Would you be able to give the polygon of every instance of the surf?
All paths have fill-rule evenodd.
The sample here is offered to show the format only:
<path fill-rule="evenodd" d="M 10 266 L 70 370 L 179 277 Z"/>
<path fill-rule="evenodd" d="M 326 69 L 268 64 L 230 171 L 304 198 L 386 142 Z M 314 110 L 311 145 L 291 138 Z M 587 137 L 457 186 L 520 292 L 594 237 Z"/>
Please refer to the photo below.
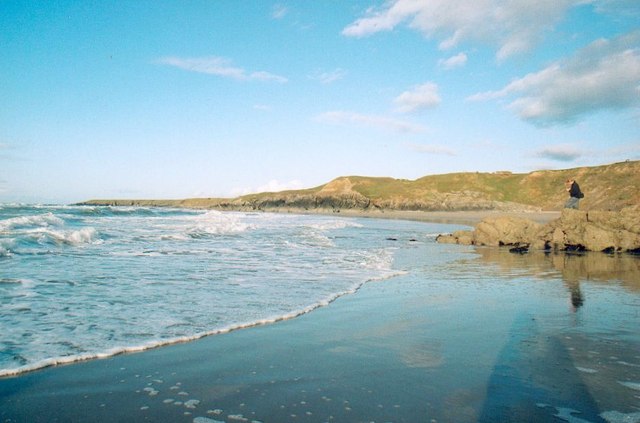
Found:
<path fill-rule="evenodd" d="M 45 367 L 139 351 L 294 318 L 330 304 L 341 296 L 353 294 L 366 282 L 388 279 L 402 272 L 394 267 L 395 246 L 386 242 L 384 234 L 363 223 L 349 218 L 167 209 L 94 207 L 90 206 L 20 206 L 0 208 L 0 300 L 5 305 L 0 320 L 0 342 L 4 346 L 0 355 L 0 376 L 11 376 Z"/>

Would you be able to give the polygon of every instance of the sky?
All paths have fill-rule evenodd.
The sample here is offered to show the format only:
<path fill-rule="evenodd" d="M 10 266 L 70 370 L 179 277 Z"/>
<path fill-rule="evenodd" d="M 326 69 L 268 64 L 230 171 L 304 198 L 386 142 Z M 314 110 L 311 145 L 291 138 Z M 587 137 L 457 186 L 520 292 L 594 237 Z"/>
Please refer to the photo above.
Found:
<path fill-rule="evenodd" d="M 70 203 L 96 198 L 154 198 L 233 197 L 249 193 L 314 187 L 347 175 L 384 176 L 407 179 L 442 173 L 510 171 L 522 174 L 543 169 L 563 169 L 640 159 L 640 5 L 637 0 L 319 0 L 271 1 L 267 0 L 117 1 L 90 0 L 64 1 L 0 0 L 0 203 Z"/>

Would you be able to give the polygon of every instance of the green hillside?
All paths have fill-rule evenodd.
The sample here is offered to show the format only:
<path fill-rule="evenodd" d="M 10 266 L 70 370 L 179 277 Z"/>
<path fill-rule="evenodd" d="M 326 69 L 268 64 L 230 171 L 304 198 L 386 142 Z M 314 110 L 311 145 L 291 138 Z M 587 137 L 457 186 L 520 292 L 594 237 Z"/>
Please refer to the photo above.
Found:
<path fill-rule="evenodd" d="M 92 200 L 82 204 L 167 206 L 240 210 L 285 208 L 296 209 L 380 209 L 437 211 L 458 210 L 560 210 L 567 197 L 563 182 L 570 177 L 576 179 L 585 195 L 580 208 L 595 210 L 615 210 L 640 204 L 640 161 L 628 161 L 603 166 L 556 170 L 537 171 L 525 174 L 506 172 L 482 173 L 456 173 L 426 176 L 413 181 L 386 177 L 347 176 L 338 178 L 324 185 L 310 189 L 256 194 L 230 199 L 205 198 L 178 200 Z"/>

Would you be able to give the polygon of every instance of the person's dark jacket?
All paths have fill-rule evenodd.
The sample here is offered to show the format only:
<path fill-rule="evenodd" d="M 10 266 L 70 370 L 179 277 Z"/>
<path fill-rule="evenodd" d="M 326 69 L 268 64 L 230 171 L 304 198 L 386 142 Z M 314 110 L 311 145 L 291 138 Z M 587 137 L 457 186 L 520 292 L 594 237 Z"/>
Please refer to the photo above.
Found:
<path fill-rule="evenodd" d="M 578 198 L 582 198 L 585 196 L 584 195 L 581 191 L 579 186 L 577 182 L 574 181 L 571 186 L 570 191 L 569 190 L 570 197 Z"/>

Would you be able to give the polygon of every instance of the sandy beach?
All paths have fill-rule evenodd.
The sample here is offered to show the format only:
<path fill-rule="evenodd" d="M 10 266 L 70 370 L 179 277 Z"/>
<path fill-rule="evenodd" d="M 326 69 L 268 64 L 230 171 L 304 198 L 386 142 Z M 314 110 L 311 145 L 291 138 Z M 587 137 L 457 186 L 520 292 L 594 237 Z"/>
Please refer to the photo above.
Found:
<path fill-rule="evenodd" d="M 360 290 L 301 317 L 142 352 L 40 370 L 17 377 L 0 379 L 0 421 L 5 422 L 240 422 L 443 422 L 638 421 L 640 363 L 637 314 L 630 313 L 639 297 L 638 259 L 631 257 L 615 264 L 579 256 L 514 255 L 501 250 L 436 244 L 432 241 L 404 244 L 396 259 L 396 267 L 407 270 L 403 276 L 366 283 Z"/>
<path fill-rule="evenodd" d="M 317 208 L 319 209 L 296 209 L 274 208 L 265 210 L 266 212 L 275 213 L 338 215 L 348 217 L 353 217 L 408 220 L 412 221 L 455 224 L 473 226 L 488 217 L 497 216 L 505 216 L 518 217 L 535 221 L 539 223 L 546 223 L 561 216 L 561 211 L 548 211 L 526 212 L 504 211 L 493 210 L 479 211 L 421 211 L 399 210 L 374 210 L 346 209 L 332 210 Z"/>

